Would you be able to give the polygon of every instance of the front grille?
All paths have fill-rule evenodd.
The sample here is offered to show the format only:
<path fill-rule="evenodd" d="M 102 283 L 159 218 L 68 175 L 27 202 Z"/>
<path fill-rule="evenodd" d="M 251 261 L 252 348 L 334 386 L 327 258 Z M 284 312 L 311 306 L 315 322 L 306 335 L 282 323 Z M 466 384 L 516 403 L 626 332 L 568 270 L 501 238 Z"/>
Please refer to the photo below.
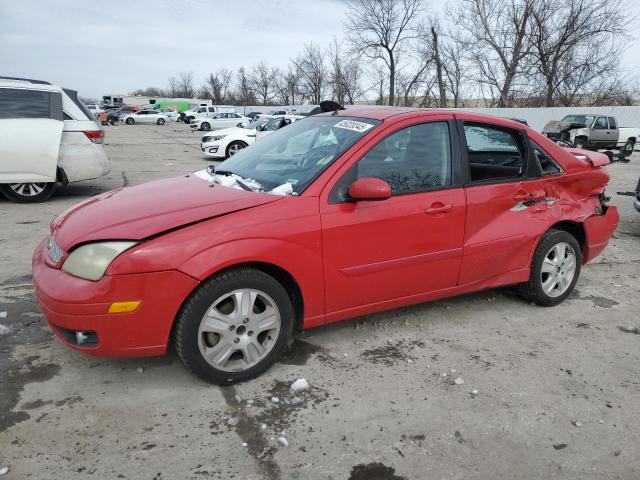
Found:
<path fill-rule="evenodd" d="M 50 237 L 48 243 L 48 255 L 50 260 L 55 264 L 56 264 L 60 261 L 64 254 L 63 250 L 58 246 L 53 237 Z"/>

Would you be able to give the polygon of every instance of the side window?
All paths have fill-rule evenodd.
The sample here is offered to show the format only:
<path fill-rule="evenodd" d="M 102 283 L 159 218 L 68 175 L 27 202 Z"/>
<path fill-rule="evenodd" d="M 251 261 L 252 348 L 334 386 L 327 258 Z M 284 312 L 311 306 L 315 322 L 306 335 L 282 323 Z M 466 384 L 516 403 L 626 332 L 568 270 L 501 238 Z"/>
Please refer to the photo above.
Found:
<path fill-rule="evenodd" d="M 467 146 L 467 151 L 469 163 L 470 178 L 471 182 L 494 180 L 501 181 L 518 178 L 524 173 L 524 147 L 517 135 L 510 131 L 501 129 L 496 126 L 465 124 L 464 130 Z"/>
<path fill-rule="evenodd" d="M 50 106 L 50 96 L 49 92 L 31 90 L 3 88 L 0 91 L 0 119 L 35 118 L 50 118 L 51 111 Z"/>
<path fill-rule="evenodd" d="M 551 156 L 544 151 L 539 145 L 532 141 L 533 150 L 540 167 L 540 169 L 543 175 L 552 175 L 557 174 L 562 172 L 561 167 L 553 160 Z"/>
<path fill-rule="evenodd" d="M 407 127 L 395 132 L 382 140 L 364 155 L 352 168 L 356 170 L 351 175 L 351 181 L 361 178 L 370 177 L 380 178 L 390 184 L 393 195 L 421 192 L 451 184 L 451 150 L 449 129 L 447 122 L 433 122 Z"/>
<path fill-rule="evenodd" d="M 614 117 L 608 117 L 609 123 L 610 130 L 611 129 L 617 129 L 617 125 Z"/>
<path fill-rule="evenodd" d="M 593 129 L 608 129 L 607 117 L 598 117 L 595 122 L 593 126 Z"/>

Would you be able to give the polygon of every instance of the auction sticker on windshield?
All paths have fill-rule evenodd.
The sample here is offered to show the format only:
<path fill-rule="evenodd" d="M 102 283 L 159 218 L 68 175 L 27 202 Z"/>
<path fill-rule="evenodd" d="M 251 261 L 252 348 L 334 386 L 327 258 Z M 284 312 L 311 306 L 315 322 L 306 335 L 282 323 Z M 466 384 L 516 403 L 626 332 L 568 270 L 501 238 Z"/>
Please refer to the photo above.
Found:
<path fill-rule="evenodd" d="M 374 125 L 362 122 L 350 120 L 343 120 L 334 125 L 336 126 L 334 127 L 346 129 L 358 132 L 358 133 L 362 133 L 372 128 Z"/>

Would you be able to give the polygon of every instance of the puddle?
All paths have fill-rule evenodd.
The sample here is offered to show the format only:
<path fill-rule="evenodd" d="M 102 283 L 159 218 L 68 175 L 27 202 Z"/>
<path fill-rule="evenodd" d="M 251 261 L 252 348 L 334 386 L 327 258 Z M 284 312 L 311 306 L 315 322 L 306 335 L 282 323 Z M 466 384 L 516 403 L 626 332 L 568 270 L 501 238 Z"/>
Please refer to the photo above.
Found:
<path fill-rule="evenodd" d="M 321 353 L 327 353 L 327 349 L 302 340 L 297 339 L 294 340 L 289 349 L 278 361 L 278 363 L 300 366 L 305 365 L 311 356 Z"/>
<path fill-rule="evenodd" d="M 576 289 L 570 294 L 568 298 L 574 300 L 581 300 L 592 301 L 594 305 L 603 308 L 610 308 L 614 306 L 619 304 L 619 302 L 615 300 L 606 297 L 590 295 L 588 296 L 582 296 L 580 292 Z"/>
<path fill-rule="evenodd" d="M 395 469 L 387 466 L 381 463 L 375 462 L 376 463 L 360 464 L 353 467 L 350 476 L 348 480 L 407 480 L 406 477 L 399 476 L 395 474 Z"/>

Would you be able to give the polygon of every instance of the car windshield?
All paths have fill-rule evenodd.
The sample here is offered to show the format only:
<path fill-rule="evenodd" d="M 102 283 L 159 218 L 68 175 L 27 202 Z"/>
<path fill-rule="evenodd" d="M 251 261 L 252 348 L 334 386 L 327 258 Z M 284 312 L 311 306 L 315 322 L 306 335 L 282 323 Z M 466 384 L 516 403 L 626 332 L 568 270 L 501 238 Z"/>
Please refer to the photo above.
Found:
<path fill-rule="evenodd" d="M 586 126 L 590 126 L 593 122 L 595 117 L 594 116 L 584 115 L 568 115 L 563 118 L 562 121 L 566 122 L 577 123 L 582 124 Z"/>
<path fill-rule="evenodd" d="M 372 130 L 381 121 L 365 118 L 323 116 L 308 118 L 294 123 L 286 128 L 281 129 L 260 140 L 250 147 L 240 151 L 216 167 L 196 173 L 199 177 L 231 187 L 282 195 L 298 195 L 325 169 L 360 138 Z"/>

